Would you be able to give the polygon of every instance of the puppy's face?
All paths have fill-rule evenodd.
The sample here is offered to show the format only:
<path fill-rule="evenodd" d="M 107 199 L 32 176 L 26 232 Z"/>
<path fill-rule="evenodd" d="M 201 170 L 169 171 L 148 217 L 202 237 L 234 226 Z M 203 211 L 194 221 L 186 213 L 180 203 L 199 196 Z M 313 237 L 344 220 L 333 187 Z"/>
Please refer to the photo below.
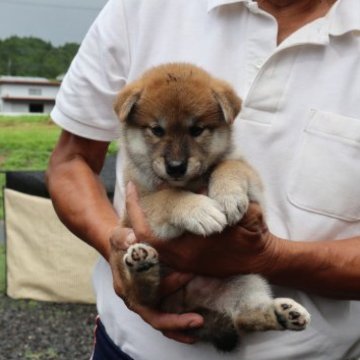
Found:
<path fill-rule="evenodd" d="M 120 92 L 115 105 L 115 109 L 123 125 L 123 130 L 125 145 L 133 163 L 141 168 L 150 165 L 153 172 L 157 177 L 174 186 L 183 186 L 190 180 L 201 176 L 231 148 L 231 134 L 230 127 L 240 109 L 240 100 L 228 84 L 213 78 L 201 69 L 187 64 L 171 64 L 154 68 L 146 73 L 140 80 L 127 86 Z"/>

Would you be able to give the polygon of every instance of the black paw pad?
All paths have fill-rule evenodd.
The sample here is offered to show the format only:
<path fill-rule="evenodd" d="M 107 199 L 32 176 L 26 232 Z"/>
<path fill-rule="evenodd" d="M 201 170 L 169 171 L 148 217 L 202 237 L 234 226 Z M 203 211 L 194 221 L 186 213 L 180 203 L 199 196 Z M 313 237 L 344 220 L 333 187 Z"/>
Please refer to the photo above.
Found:
<path fill-rule="evenodd" d="M 141 259 L 145 259 L 148 255 L 148 251 L 145 249 L 143 248 L 139 248 L 141 249 L 133 250 L 131 254 L 133 260 L 136 261 L 140 261 Z"/>
<path fill-rule="evenodd" d="M 293 307 L 292 306 L 292 305 L 284 303 L 282 305 L 281 303 L 281 307 L 283 310 L 287 310 Z"/>
<path fill-rule="evenodd" d="M 299 318 L 302 315 L 299 312 L 295 311 L 290 311 L 289 313 L 289 317 L 291 320 L 295 320 Z"/>

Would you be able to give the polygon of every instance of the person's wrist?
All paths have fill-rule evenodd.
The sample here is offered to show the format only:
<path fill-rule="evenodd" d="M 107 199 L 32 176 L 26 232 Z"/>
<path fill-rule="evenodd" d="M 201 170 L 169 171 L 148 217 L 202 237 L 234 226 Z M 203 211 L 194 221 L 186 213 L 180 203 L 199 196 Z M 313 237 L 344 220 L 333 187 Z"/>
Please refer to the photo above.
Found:
<path fill-rule="evenodd" d="M 270 232 L 264 217 L 261 207 L 256 203 L 250 203 L 249 209 L 240 223 L 237 229 L 238 233 L 238 238 L 245 242 L 245 246 L 247 247 L 251 254 L 252 259 L 249 270 L 254 273 L 260 274 L 267 277 L 273 273 L 277 272 L 281 264 L 280 259 L 286 249 L 284 249 L 284 240 Z"/>
<path fill-rule="evenodd" d="M 288 258 L 287 254 L 289 250 L 290 241 L 280 238 L 269 232 L 268 232 L 262 236 L 264 236 L 264 246 L 263 250 L 262 255 L 263 260 L 261 264 L 261 268 L 258 272 L 265 277 L 270 280 L 276 278 L 279 273 L 283 271 L 283 269 L 287 267 L 287 262 Z"/>

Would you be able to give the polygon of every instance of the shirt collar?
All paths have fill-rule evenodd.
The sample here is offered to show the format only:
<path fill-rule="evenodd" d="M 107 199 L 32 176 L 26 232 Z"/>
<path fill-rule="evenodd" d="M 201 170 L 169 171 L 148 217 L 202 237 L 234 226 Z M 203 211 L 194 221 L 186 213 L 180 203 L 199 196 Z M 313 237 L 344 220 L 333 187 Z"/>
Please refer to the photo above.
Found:
<path fill-rule="evenodd" d="M 360 0 L 337 0 L 337 1 L 332 8 L 328 14 L 329 28 L 329 34 L 335 36 L 339 36 L 352 31 L 360 31 Z"/>
<path fill-rule="evenodd" d="M 207 10 L 210 11 L 217 7 L 224 5 L 232 4 L 237 3 L 251 2 L 253 0 L 208 0 L 207 3 Z"/>
<path fill-rule="evenodd" d="M 339 36 L 351 31 L 360 31 L 360 0 L 337 0 L 328 15 L 329 22 L 329 26 L 328 30 L 330 35 Z M 207 0 L 207 10 L 210 11 L 219 6 L 237 3 L 251 3 L 253 0 Z M 349 7 L 352 10 L 348 11 Z"/>

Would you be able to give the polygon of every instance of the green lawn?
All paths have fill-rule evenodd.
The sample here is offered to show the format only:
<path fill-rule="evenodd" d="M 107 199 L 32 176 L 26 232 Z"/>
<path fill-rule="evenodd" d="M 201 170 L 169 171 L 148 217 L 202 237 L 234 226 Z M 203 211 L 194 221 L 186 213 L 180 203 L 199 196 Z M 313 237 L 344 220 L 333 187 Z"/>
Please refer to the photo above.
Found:
<path fill-rule="evenodd" d="M 0 169 L 12 170 L 23 169 L 44 169 L 51 151 L 59 134 L 59 128 L 53 124 L 47 117 L 35 117 L 34 119 L 30 117 L 17 117 L 13 119 L 5 118 L 0 117 Z"/>
<path fill-rule="evenodd" d="M 45 170 L 50 153 L 60 132 L 59 128 L 51 122 L 47 115 L 41 115 L 37 116 L 0 116 L 0 170 Z M 3 219 L 2 193 L 1 191 L 0 205 L 0 219 Z M 1 173 L 0 178 L 0 187 L 2 188 L 6 179 Z"/>
<path fill-rule="evenodd" d="M 5 170 L 45 170 L 51 152 L 60 133 L 60 129 L 52 123 L 48 115 L 36 115 L 32 116 L 0 116 L 0 171 Z M 2 191 L 0 191 L 0 219 L 3 219 L 3 210 Z M 0 189 L 2 189 L 5 179 L 3 174 L 0 174 Z M 114 153 L 116 150 L 116 144 L 111 144 L 109 152 Z"/>

